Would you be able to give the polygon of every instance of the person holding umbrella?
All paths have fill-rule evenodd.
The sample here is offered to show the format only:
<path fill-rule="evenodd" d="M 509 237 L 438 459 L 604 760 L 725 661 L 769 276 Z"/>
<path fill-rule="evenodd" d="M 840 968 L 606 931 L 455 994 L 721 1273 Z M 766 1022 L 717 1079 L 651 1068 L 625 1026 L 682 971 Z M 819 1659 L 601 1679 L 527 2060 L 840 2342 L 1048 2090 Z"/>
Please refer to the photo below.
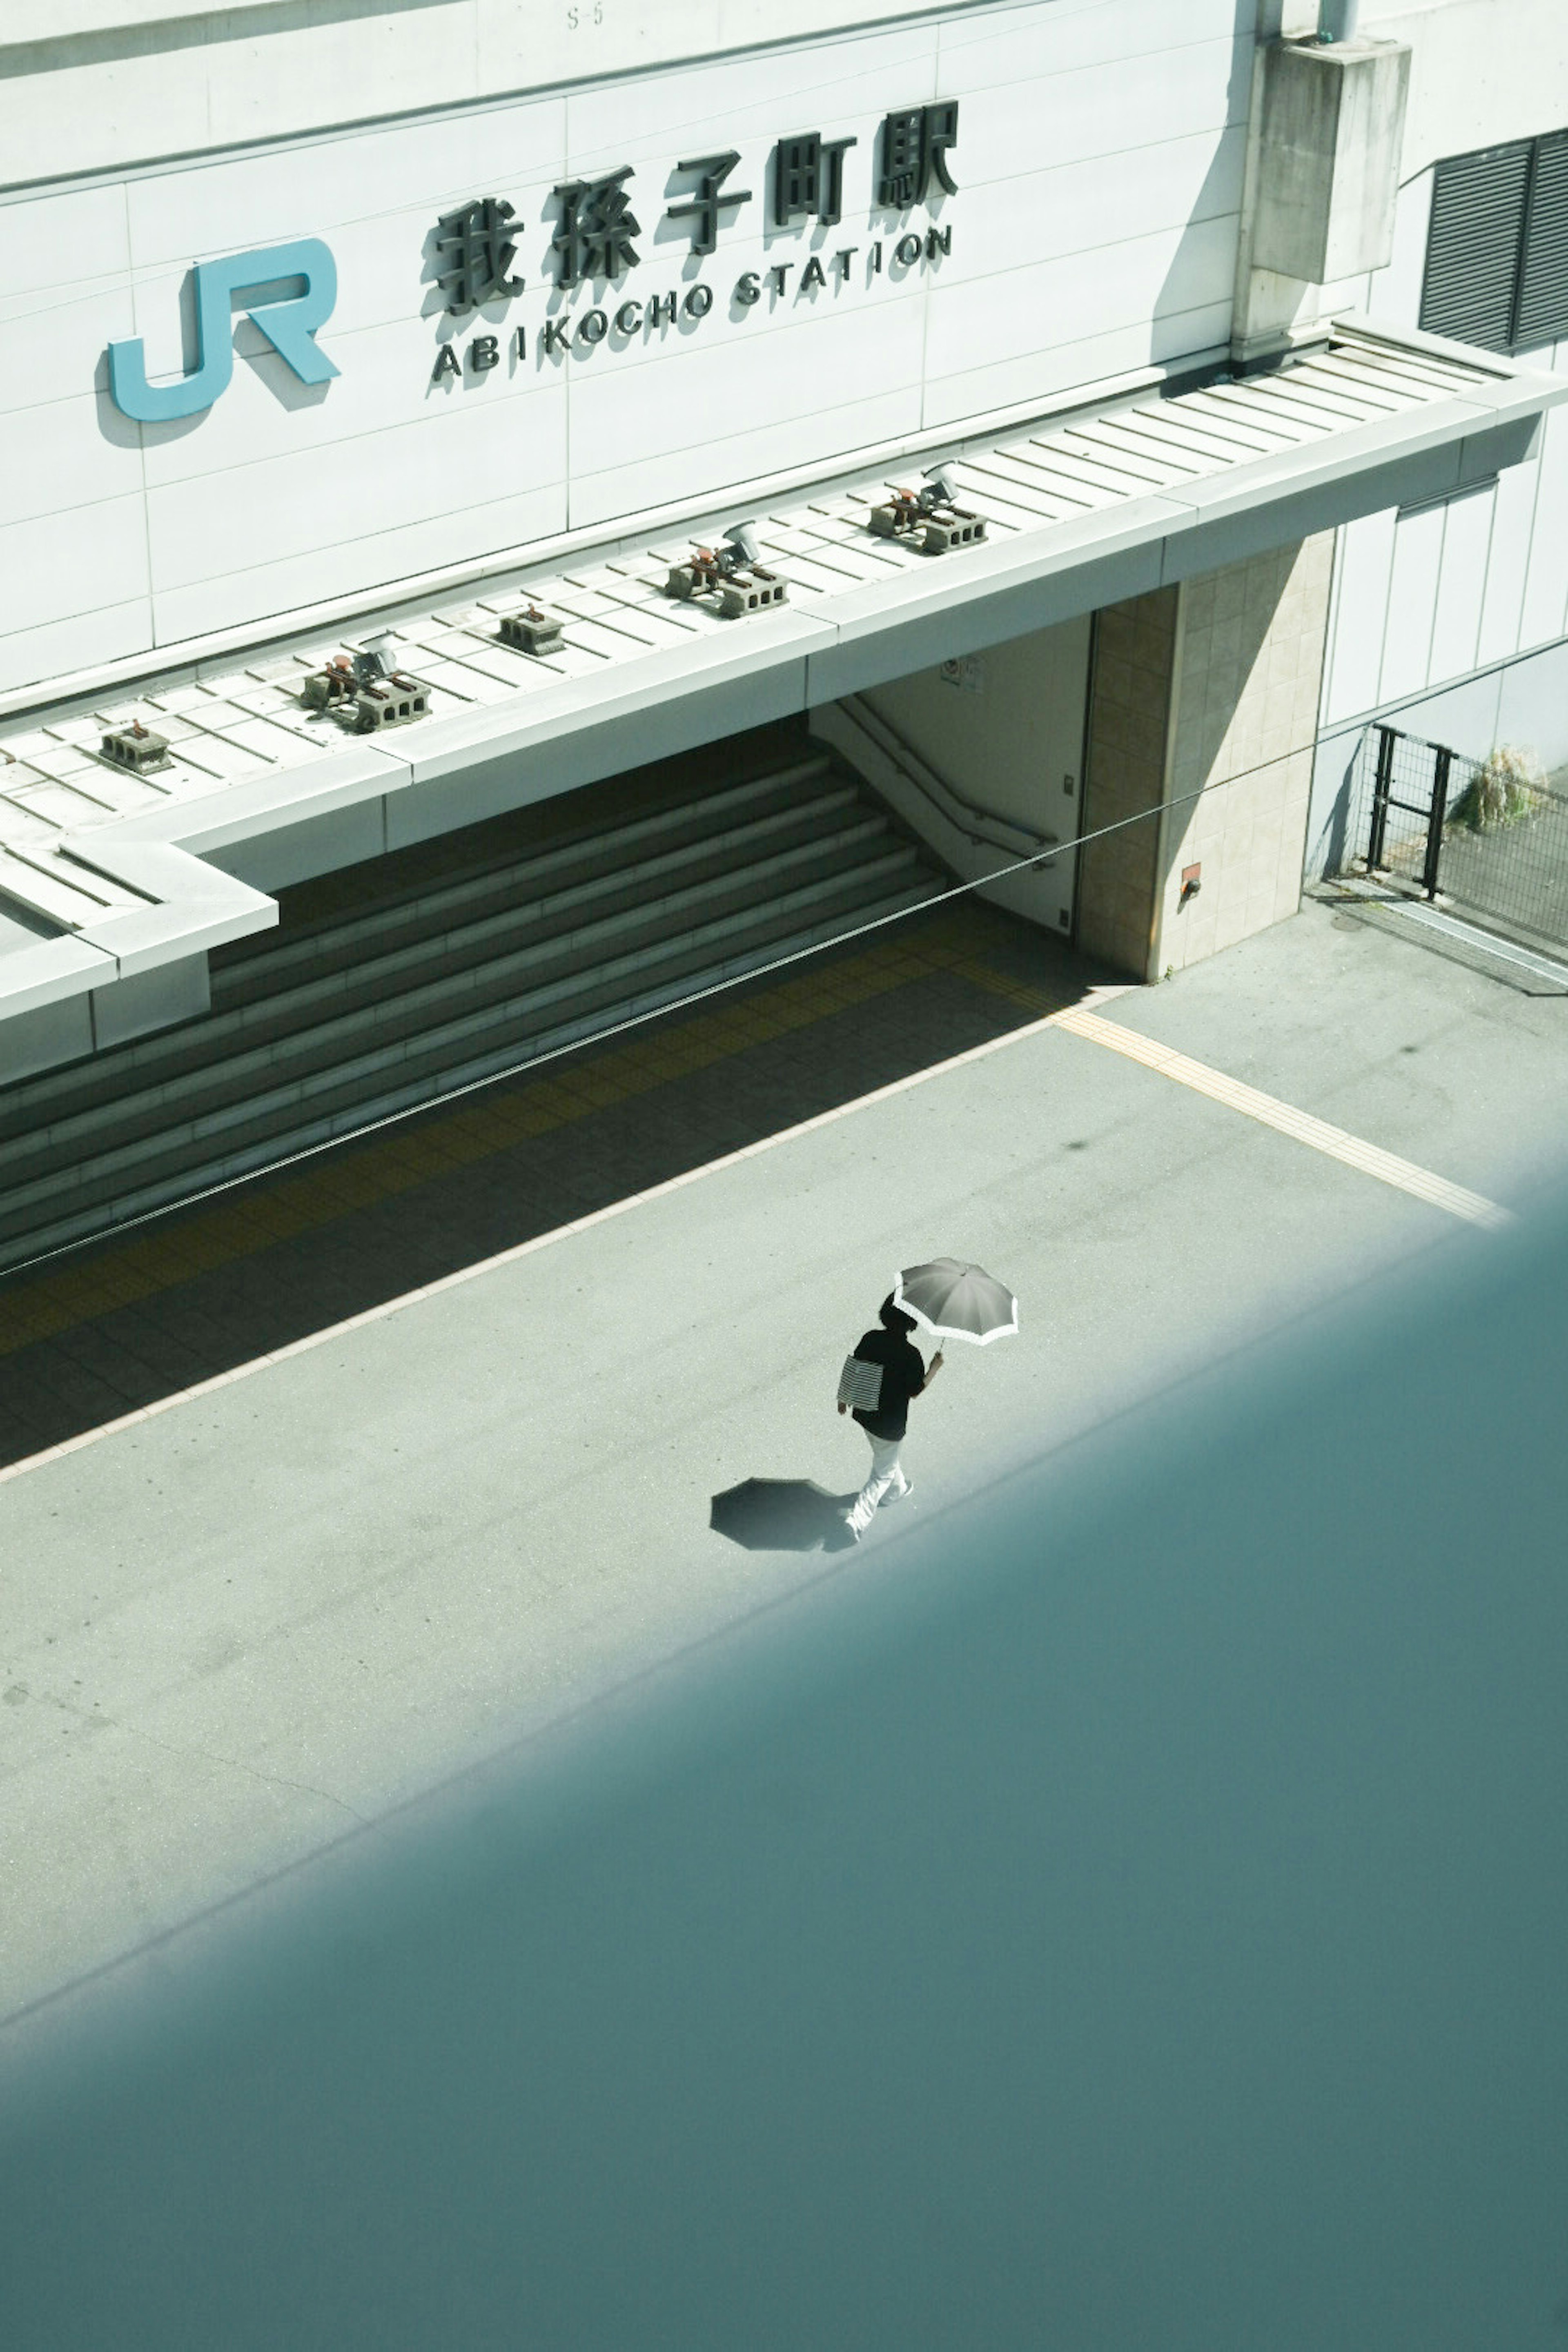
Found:
<path fill-rule="evenodd" d="M 879 1310 L 880 1329 L 865 1333 L 845 1368 L 839 1389 L 838 1411 L 853 1410 L 871 1445 L 872 1471 L 845 1518 L 857 1542 L 883 1502 L 900 1499 L 912 1489 L 900 1459 L 910 1402 L 928 1387 L 945 1360 L 940 1348 L 927 1369 L 907 1335 L 920 1323 L 939 1338 L 958 1338 L 980 1346 L 1018 1331 L 1017 1301 L 1011 1292 L 976 1265 L 947 1257 L 903 1271 Z"/>
<path fill-rule="evenodd" d="M 939 1349 L 928 1368 L 906 1336 L 916 1328 L 914 1317 L 900 1310 L 891 1293 L 879 1308 L 879 1328 L 866 1332 L 858 1343 L 840 1385 L 838 1412 L 851 1409 L 871 1448 L 871 1472 L 844 1518 L 857 1542 L 884 1500 L 900 1500 L 912 1490 L 900 1459 L 910 1402 L 928 1387 L 944 1360 Z M 849 1366 L 867 1366 L 868 1373 L 856 1377 Z"/>

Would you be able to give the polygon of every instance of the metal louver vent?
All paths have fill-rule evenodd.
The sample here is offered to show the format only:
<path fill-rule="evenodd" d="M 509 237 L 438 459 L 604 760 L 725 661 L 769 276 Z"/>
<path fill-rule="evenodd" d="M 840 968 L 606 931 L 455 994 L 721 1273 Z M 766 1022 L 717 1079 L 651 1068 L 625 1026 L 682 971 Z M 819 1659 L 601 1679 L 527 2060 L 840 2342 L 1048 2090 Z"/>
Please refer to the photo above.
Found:
<path fill-rule="evenodd" d="M 1512 339 L 1515 347 L 1531 351 L 1568 336 L 1568 135 L 1567 131 L 1538 142 L 1524 228 L 1522 258 Z"/>
<path fill-rule="evenodd" d="M 1510 350 L 1513 337 L 1515 288 L 1533 142 L 1525 141 L 1445 161 L 1436 166 L 1419 323 L 1420 329 L 1493 350 Z"/>

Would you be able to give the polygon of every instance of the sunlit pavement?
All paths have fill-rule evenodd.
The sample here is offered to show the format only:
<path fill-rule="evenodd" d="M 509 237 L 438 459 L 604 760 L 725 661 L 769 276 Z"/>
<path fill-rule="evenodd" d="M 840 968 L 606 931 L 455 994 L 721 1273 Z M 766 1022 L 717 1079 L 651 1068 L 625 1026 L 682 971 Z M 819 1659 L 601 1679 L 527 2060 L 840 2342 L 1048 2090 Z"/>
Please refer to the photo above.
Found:
<path fill-rule="evenodd" d="M 776 1551 L 710 1529 L 711 1498 L 755 1477 L 847 1494 L 862 1475 L 864 1442 L 832 1409 L 837 1366 L 900 1264 L 939 1253 L 980 1259 L 1022 1298 L 1019 1340 L 962 1352 L 915 1411 L 907 1456 L 920 1492 L 867 1539 L 890 1545 L 909 1515 L 954 1510 L 984 1481 L 1410 1255 L 1478 1234 L 1473 1223 L 1047 1018 L 1097 981 L 1002 919 L 963 913 L 881 935 L 0 1285 L 0 1396 L 11 1475 L 0 1488 L 0 2013 L 14 2014 L 735 1621 L 857 1559 L 816 1546 L 808 1511 Z M 1325 905 L 1161 988 L 1095 1000 L 1102 1016 L 1486 1200 L 1523 1208 L 1568 1135 L 1563 996 L 1508 984 Z"/>

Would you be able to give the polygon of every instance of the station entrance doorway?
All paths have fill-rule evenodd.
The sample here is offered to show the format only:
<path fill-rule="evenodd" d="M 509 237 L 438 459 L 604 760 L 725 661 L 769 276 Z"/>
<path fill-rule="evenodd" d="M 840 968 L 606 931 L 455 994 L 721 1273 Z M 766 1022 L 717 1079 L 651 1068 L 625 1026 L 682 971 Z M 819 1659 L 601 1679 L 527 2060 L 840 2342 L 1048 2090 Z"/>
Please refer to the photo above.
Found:
<path fill-rule="evenodd" d="M 812 730 L 866 780 L 955 876 L 977 886 L 977 893 L 1065 940 L 1073 931 L 1093 625 L 1089 614 L 900 677 L 812 712 Z"/>
<path fill-rule="evenodd" d="M 279 928 L 211 952 L 208 1010 L 154 1033 L 0 1087 L 0 1271 L 491 1080 L 646 1016 L 851 940 L 900 939 L 901 919 L 943 905 L 958 882 L 1060 942 L 1071 938 L 1090 623 L 1085 619 L 898 678 L 846 699 L 678 751 L 642 768 L 531 798 L 502 814 L 345 866 L 329 834 L 262 836 L 215 859 L 279 898 Z"/>

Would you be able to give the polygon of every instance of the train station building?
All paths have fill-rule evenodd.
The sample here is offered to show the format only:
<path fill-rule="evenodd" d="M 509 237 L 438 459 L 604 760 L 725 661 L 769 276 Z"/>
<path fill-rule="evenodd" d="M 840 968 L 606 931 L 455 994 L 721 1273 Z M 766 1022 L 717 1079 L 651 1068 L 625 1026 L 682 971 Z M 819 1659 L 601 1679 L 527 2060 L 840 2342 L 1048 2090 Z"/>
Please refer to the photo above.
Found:
<path fill-rule="evenodd" d="M 248 7 L 83 0 L 11 57 L 0 229 L 5 465 L 0 469 L 0 1268 L 530 1061 L 640 1013 L 903 917 L 966 884 L 1036 930 L 1141 981 L 1182 969 L 1292 913 L 1342 818 L 1349 766 L 1377 718 L 1474 751 L 1524 739 L 1551 768 L 1568 753 L 1568 31 L 1542 0 L 1283 12 L 1278 0 L 1026 0 L 934 9 L 626 5 Z"/>

